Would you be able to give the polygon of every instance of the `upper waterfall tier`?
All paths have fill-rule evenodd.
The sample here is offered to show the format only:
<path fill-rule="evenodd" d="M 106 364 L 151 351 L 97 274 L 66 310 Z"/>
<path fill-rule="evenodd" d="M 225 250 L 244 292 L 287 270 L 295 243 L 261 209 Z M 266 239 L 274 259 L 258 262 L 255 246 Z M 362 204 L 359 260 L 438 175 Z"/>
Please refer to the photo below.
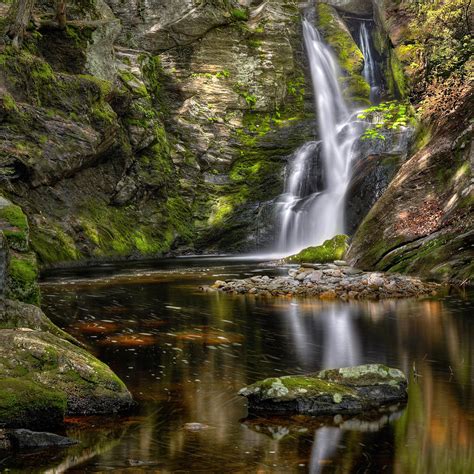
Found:
<path fill-rule="evenodd" d="M 306 144 L 296 151 L 288 167 L 284 191 L 277 203 L 277 210 L 281 224 L 277 251 L 288 253 L 296 252 L 310 245 L 315 245 L 344 231 L 344 197 L 349 183 L 353 145 L 363 131 L 363 124 L 357 120 L 344 99 L 338 79 L 341 75 L 338 64 L 329 46 L 325 44 L 319 32 L 308 18 L 304 16 L 303 21 L 304 43 L 309 61 L 320 137 L 320 145 Z M 320 186 L 308 186 L 308 178 L 315 174 L 309 172 L 315 165 L 320 169 Z"/>

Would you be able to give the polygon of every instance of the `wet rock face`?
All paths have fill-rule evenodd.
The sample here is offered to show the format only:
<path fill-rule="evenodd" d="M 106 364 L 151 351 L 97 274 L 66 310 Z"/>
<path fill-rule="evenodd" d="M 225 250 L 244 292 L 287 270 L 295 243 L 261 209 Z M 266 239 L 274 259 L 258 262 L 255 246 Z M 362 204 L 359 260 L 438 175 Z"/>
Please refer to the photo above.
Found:
<path fill-rule="evenodd" d="M 216 281 L 213 285 L 205 290 L 212 291 L 221 291 L 233 294 L 249 294 L 259 296 L 295 296 L 314 297 L 327 300 L 340 299 L 344 300 L 365 299 L 402 298 L 434 294 L 440 289 L 440 285 L 423 281 L 418 278 L 378 272 L 367 272 L 348 266 L 345 261 L 336 261 L 335 263 L 325 264 L 304 264 L 298 269 L 290 269 L 287 276 L 269 277 L 265 275 L 237 280 Z"/>
<path fill-rule="evenodd" d="M 352 177 L 345 196 L 346 202 L 346 228 L 349 235 L 353 235 L 364 218 L 385 190 L 403 162 L 403 157 L 399 155 L 371 155 L 364 159 L 357 161 L 352 172 Z"/>
<path fill-rule="evenodd" d="M 324 0 L 324 2 L 337 8 L 346 13 L 358 14 L 363 15 L 371 15 L 373 11 L 373 7 L 372 0 Z"/>
<path fill-rule="evenodd" d="M 326 370 L 306 376 L 288 376 L 266 379 L 253 384 L 240 390 L 239 394 L 248 398 L 249 406 L 249 411 L 261 411 L 277 413 L 295 413 L 313 415 L 329 415 L 341 413 L 357 413 L 373 409 L 385 405 L 406 400 L 407 396 L 407 381 L 405 375 L 398 369 L 390 368 L 380 364 L 370 364 L 360 366 Z"/>

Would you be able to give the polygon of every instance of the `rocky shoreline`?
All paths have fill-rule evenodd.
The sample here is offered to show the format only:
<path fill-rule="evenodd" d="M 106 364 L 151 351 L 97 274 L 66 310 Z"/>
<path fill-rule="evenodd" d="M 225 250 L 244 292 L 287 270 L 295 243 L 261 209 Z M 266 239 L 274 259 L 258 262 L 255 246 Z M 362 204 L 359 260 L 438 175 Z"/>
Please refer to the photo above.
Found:
<path fill-rule="evenodd" d="M 242 279 L 217 280 L 213 285 L 204 289 L 208 291 L 216 290 L 232 294 L 250 294 L 262 296 L 292 296 L 315 297 L 321 299 L 336 299 L 347 300 L 370 299 L 400 298 L 415 297 L 436 294 L 442 288 L 440 284 L 424 281 L 417 277 L 377 272 L 366 272 L 347 265 L 343 260 L 326 264 L 303 264 L 298 268 L 289 268 L 287 276 L 270 277 L 266 275 Z"/>

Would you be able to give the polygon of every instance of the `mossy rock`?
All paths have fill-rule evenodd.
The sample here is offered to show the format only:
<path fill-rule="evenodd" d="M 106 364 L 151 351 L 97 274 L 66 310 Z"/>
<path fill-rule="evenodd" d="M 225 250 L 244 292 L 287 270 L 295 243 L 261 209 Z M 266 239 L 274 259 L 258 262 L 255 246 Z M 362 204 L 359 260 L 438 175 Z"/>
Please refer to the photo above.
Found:
<path fill-rule="evenodd" d="M 10 248 L 20 251 L 25 251 L 28 249 L 29 241 L 29 228 L 27 218 L 20 207 L 12 203 L 8 200 L 0 196 L 0 229 L 4 234 L 7 239 Z"/>
<path fill-rule="evenodd" d="M 51 387 L 63 394 L 67 401 L 66 414 L 71 415 L 101 415 L 115 413 L 128 409 L 133 403 L 131 395 L 124 384 L 112 371 L 107 365 L 101 362 L 84 349 L 74 344 L 53 334 L 37 330 L 25 329 L 2 329 L 0 333 L 0 379 L 17 378 L 23 379 L 36 384 L 41 384 Z"/>
<path fill-rule="evenodd" d="M 4 311 L 0 318 L 0 329 L 8 329 L 25 328 L 47 332 L 66 340 L 78 346 L 83 347 L 83 344 L 54 324 L 43 312 L 40 308 L 34 305 L 28 304 L 15 300 L 10 300 L 6 299 Z"/>
<path fill-rule="evenodd" d="M 2 377 L 0 380 L 0 425 L 9 428 L 22 428 L 26 427 L 34 429 L 43 429 L 56 427 L 62 423 L 66 408 L 66 397 L 64 393 L 55 389 L 32 381 L 27 378 L 18 378 Z"/>
<path fill-rule="evenodd" d="M 308 247 L 297 254 L 286 258 L 286 262 L 291 263 L 326 263 L 342 259 L 348 248 L 348 241 L 349 237 L 345 235 L 337 235 L 331 239 L 326 240 L 321 246 Z"/>
<path fill-rule="evenodd" d="M 365 104 L 369 103 L 370 89 L 369 85 L 362 76 L 362 72 L 364 64 L 364 58 L 362 53 L 353 38 L 349 30 L 335 8 L 325 3 L 318 3 L 317 7 L 318 19 L 318 27 L 327 43 L 331 46 L 335 53 L 344 76 L 340 78 L 346 97 L 360 104 Z"/>
<path fill-rule="evenodd" d="M 315 374 L 287 376 L 262 380 L 240 390 L 239 394 L 248 398 L 250 411 L 261 411 L 281 413 L 297 413 L 313 415 L 327 415 L 339 413 L 355 413 L 377 409 L 382 406 L 404 401 L 407 396 L 407 380 L 403 373 L 397 369 L 387 367 L 380 364 L 371 364 L 353 367 L 349 367 L 322 371 Z"/>
<path fill-rule="evenodd" d="M 29 253 L 13 253 L 10 258 L 8 265 L 7 290 L 7 296 L 12 299 L 21 301 L 27 303 L 39 305 L 40 301 L 40 291 L 38 283 L 39 271 L 35 254 L 31 252 Z"/>

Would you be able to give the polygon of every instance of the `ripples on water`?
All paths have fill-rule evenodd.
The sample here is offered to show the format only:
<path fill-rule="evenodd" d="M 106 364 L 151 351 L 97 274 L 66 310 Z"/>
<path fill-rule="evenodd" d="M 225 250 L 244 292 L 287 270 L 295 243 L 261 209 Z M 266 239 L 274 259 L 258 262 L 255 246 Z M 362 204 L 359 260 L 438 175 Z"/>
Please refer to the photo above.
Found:
<path fill-rule="evenodd" d="M 278 270 L 248 263 L 197 260 L 160 263 L 158 271 L 148 264 L 56 272 L 43 283 L 44 308 L 56 323 L 85 342 L 98 357 L 109 364 L 129 386 L 140 406 L 128 417 L 72 419 L 67 424 L 67 434 L 81 441 L 81 445 L 57 452 L 28 453 L 3 460 L 1 465 L 20 472 L 92 472 L 96 471 L 201 472 L 428 472 L 474 472 L 474 330 L 472 301 L 458 295 L 435 300 L 344 303 L 272 298 L 268 299 L 199 292 L 198 286 L 220 279 Z M 410 373 L 414 365 L 419 376 L 409 384 L 409 406 L 373 417 L 319 419 L 298 416 L 286 418 L 248 419 L 244 400 L 235 395 L 240 388 L 263 377 L 314 371 L 324 368 L 372 362 L 389 364 Z M 202 430 L 187 430 L 185 423 L 202 423 Z"/>

